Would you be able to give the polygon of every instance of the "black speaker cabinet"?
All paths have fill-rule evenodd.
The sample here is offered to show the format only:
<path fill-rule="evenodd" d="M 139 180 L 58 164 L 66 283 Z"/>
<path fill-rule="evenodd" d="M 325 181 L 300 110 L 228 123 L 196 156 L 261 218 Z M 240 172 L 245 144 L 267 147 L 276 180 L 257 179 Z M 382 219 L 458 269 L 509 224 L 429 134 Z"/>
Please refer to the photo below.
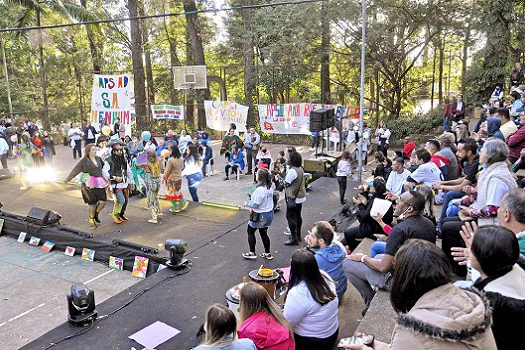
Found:
<path fill-rule="evenodd" d="M 318 132 L 324 130 L 323 123 L 322 121 L 312 121 L 311 119 L 310 124 L 310 131 L 313 132 Z"/>
<path fill-rule="evenodd" d="M 61 215 L 53 211 L 41 208 L 33 207 L 28 214 L 27 218 L 32 222 L 43 225 L 48 225 L 56 223 L 61 219 Z"/>
<path fill-rule="evenodd" d="M 332 107 L 332 109 L 319 109 L 315 110 L 310 113 L 310 131 L 314 132 L 315 131 L 321 131 L 335 126 L 335 111 Z"/>

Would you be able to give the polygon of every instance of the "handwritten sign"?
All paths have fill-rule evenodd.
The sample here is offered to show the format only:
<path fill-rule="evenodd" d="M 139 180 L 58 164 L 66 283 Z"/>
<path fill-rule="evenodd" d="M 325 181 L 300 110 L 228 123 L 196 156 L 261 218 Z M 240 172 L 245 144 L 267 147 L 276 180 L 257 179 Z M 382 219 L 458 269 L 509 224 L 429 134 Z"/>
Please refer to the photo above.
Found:
<path fill-rule="evenodd" d="M 336 105 L 330 105 L 307 103 L 299 103 L 295 104 L 274 104 L 258 105 L 260 123 L 262 132 L 278 134 L 299 134 L 310 135 L 310 112 L 322 108 L 330 109 L 331 108 L 335 109 L 335 115 L 337 119 L 346 118 L 355 118 L 359 113 L 359 107 L 355 107 Z"/>
<path fill-rule="evenodd" d="M 94 75 L 93 81 L 92 98 L 91 113 L 90 120 L 95 127 L 105 123 L 113 125 L 119 117 L 120 123 L 127 126 L 131 125 L 130 81 L 129 75 Z"/>
<path fill-rule="evenodd" d="M 245 131 L 245 127 L 248 114 L 249 107 L 237 104 L 237 103 L 229 101 L 204 101 L 207 126 L 212 129 L 220 131 L 225 131 L 229 130 L 229 126 L 231 123 L 235 123 L 239 132 Z"/>
<path fill-rule="evenodd" d="M 152 115 L 154 119 L 162 119 L 183 120 L 184 118 L 184 107 L 181 105 L 172 105 L 165 104 L 161 105 L 151 105 Z"/>

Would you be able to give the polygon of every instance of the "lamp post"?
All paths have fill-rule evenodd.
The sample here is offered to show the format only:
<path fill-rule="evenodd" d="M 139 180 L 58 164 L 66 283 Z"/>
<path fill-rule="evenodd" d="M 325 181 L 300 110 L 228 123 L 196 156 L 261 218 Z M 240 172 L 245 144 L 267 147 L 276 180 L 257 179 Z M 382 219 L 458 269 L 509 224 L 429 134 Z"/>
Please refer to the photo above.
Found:
<path fill-rule="evenodd" d="M 362 182 L 362 169 L 363 163 L 362 146 L 363 124 L 364 98 L 365 71 L 365 46 L 366 24 L 366 0 L 362 0 L 362 29 L 361 52 L 361 70 L 360 93 L 360 102 L 359 123 L 359 127 L 361 138 L 358 147 L 359 156 L 358 161 L 358 166 L 359 182 Z"/>

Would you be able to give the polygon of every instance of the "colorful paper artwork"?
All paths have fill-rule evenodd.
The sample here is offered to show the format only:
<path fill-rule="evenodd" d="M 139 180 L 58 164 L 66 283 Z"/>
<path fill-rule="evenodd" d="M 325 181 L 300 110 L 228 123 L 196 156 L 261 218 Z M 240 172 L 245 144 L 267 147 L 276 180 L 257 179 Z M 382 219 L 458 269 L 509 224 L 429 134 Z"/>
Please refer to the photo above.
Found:
<path fill-rule="evenodd" d="M 41 239 L 38 237 L 32 236 L 29 242 L 29 245 L 36 246 L 38 246 L 40 242 Z"/>
<path fill-rule="evenodd" d="M 42 247 L 41 246 L 41 250 L 46 251 L 44 252 L 49 252 L 54 246 L 56 244 L 50 241 L 46 241 Z"/>
<path fill-rule="evenodd" d="M 74 256 L 76 248 L 70 246 L 66 246 L 66 248 L 64 252 L 65 255 L 70 256 Z"/>
<path fill-rule="evenodd" d="M 139 256 L 135 256 L 134 266 L 133 267 L 132 276 L 145 279 L 144 278 L 146 277 L 148 264 L 149 263 L 149 259 L 144 257 Z"/>
<path fill-rule="evenodd" d="M 95 250 L 90 249 L 86 248 L 83 248 L 82 253 L 81 259 L 89 261 L 94 261 Z"/>
<path fill-rule="evenodd" d="M 17 240 L 18 242 L 23 243 L 25 240 L 27 233 L 25 232 L 21 232 Z"/>
<path fill-rule="evenodd" d="M 121 258 L 110 256 L 109 261 L 109 266 L 112 270 L 113 269 L 121 271 L 123 270 L 123 264 L 124 262 L 122 258 Z"/>
<path fill-rule="evenodd" d="M 166 268 L 167 268 L 167 266 L 162 264 L 159 264 L 158 267 L 157 272 L 158 272 Z"/>

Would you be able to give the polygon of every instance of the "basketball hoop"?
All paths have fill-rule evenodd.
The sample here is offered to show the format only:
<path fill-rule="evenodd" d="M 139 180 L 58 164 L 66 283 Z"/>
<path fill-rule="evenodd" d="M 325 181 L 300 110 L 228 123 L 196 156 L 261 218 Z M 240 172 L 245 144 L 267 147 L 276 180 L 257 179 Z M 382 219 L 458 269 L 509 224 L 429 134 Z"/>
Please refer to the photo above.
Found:
<path fill-rule="evenodd" d="M 208 88 L 207 83 L 206 66 L 200 65 L 202 66 L 179 66 L 173 67 L 174 77 L 174 89 L 179 90 L 185 90 L 204 89 Z"/>

